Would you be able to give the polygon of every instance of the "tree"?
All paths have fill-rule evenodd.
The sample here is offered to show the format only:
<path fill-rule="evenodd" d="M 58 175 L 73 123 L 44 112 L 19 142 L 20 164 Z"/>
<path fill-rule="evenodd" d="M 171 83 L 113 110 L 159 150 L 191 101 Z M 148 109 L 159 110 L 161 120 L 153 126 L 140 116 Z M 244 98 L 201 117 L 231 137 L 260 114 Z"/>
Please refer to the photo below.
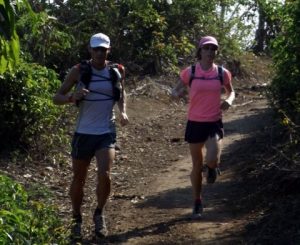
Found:
<path fill-rule="evenodd" d="M 8 0 L 0 0 L 0 24 L 1 22 L 0 29 L 0 74 L 8 69 L 12 69 L 13 66 L 18 62 L 19 58 L 20 49 L 18 36 L 15 30 L 15 6 Z"/>
<path fill-rule="evenodd" d="M 0 19 L 1 23 L 0 34 L 0 74 L 0 98 L 1 102 L 0 113 L 0 134 L 2 137 L 0 141 L 0 147 L 1 151 L 9 148 L 14 149 L 15 147 L 24 149 L 36 146 L 42 146 L 41 142 L 46 139 L 51 141 L 54 135 L 45 138 L 45 134 L 49 134 L 50 127 L 57 128 L 55 124 L 60 113 L 60 109 L 54 106 L 52 102 L 52 96 L 59 86 L 60 82 L 57 78 L 57 74 L 54 71 L 41 66 L 35 63 L 27 63 L 22 59 L 19 58 L 20 50 L 19 38 L 16 29 L 16 13 L 26 12 L 26 16 L 30 16 L 32 20 L 31 24 L 34 25 L 36 20 L 36 16 L 32 11 L 27 1 L 17 2 L 15 6 L 7 0 L 0 0 Z"/>
<path fill-rule="evenodd" d="M 288 117 L 297 124 L 299 125 L 300 121 L 300 47 L 300 28 L 299 24 L 300 20 L 300 0 L 291 0 L 286 2 L 284 6 L 275 14 L 280 18 L 282 27 L 281 31 L 272 44 L 272 52 L 274 63 L 275 76 L 272 81 L 270 91 L 271 92 L 273 105 L 277 108 L 285 112 Z"/>
<path fill-rule="evenodd" d="M 89 57 L 87 50 L 88 40 L 93 33 L 104 32 L 110 36 L 112 44 L 112 49 L 110 53 L 110 59 L 123 63 L 134 72 L 152 74 L 164 71 L 176 70 L 181 61 L 192 62 L 197 42 L 202 35 L 215 35 L 221 44 L 220 59 L 227 59 L 238 55 L 250 33 L 252 26 L 245 23 L 244 19 L 253 16 L 253 12 L 246 13 L 248 9 L 254 9 L 255 0 L 250 1 L 242 0 L 175 0 L 171 1 L 163 0 L 90 0 L 83 1 L 77 0 L 62 1 L 58 0 L 50 2 L 39 0 L 29 0 L 37 13 L 34 18 L 28 17 L 24 11 L 18 20 L 17 31 L 21 38 L 22 50 L 28 60 L 37 62 L 48 67 L 53 68 L 58 72 L 62 73 L 80 59 L 85 59 Z"/>
<path fill-rule="evenodd" d="M 280 31 L 281 27 L 280 25 L 281 21 L 277 13 L 282 4 L 282 1 L 276 0 L 271 1 L 263 0 L 256 0 L 254 5 L 258 10 L 258 24 L 255 36 L 255 43 L 253 47 L 254 53 L 259 54 L 264 52 L 268 53 L 271 45 L 271 42 L 276 36 Z"/>

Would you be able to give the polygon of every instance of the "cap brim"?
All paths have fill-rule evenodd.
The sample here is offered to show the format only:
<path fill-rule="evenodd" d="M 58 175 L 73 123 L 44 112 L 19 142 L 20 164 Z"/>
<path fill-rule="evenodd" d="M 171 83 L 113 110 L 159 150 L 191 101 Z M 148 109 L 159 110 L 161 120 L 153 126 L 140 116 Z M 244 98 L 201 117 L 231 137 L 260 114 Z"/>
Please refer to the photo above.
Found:
<path fill-rule="evenodd" d="M 203 47 L 205 45 L 210 44 L 215 46 L 218 47 L 218 43 L 217 45 L 216 43 L 212 41 L 209 41 L 202 43 L 201 47 Z"/>
<path fill-rule="evenodd" d="M 93 48 L 100 47 L 109 48 L 110 47 L 109 44 L 104 43 L 100 43 L 98 44 L 91 44 L 90 46 Z"/>

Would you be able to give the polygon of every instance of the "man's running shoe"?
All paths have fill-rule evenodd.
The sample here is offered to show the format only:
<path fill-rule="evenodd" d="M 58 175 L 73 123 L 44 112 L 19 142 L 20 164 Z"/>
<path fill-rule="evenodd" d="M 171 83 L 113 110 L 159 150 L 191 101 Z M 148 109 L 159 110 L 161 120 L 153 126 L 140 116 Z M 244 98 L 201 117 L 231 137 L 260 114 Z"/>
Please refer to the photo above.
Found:
<path fill-rule="evenodd" d="M 192 214 L 192 218 L 194 219 L 198 219 L 202 217 L 203 212 L 203 208 L 202 201 L 200 200 L 195 202 Z"/>
<path fill-rule="evenodd" d="M 95 232 L 96 238 L 102 238 L 106 237 L 108 233 L 105 221 L 105 218 L 101 211 L 97 208 L 94 213 L 93 219 L 95 226 Z"/>
<path fill-rule="evenodd" d="M 75 215 L 77 216 L 73 216 L 71 231 L 71 240 L 74 241 L 80 241 L 82 238 L 81 231 L 82 219 L 81 215 Z"/>
<path fill-rule="evenodd" d="M 217 178 L 218 172 L 220 175 L 220 170 L 217 168 L 210 168 L 208 165 L 207 168 L 207 182 L 208 184 L 212 184 L 215 183 L 215 182 Z"/>

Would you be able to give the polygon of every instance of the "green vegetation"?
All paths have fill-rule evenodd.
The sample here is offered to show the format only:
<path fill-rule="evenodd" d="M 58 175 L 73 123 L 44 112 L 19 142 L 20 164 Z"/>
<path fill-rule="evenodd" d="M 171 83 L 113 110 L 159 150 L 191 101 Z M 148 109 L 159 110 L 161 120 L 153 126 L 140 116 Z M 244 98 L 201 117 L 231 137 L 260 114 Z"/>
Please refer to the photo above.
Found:
<path fill-rule="evenodd" d="M 28 15 L 25 8 L 19 8 L 19 13 L 16 23 L 16 29 L 19 36 L 24 58 L 28 61 L 33 61 L 54 69 L 60 74 L 64 74 L 68 68 L 76 63 L 79 59 L 87 57 L 87 43 L 91 34 L 97 32 L 103 32 L 109 35 L 112 41 L 111 59 L 123 62 L 130 73 L 147 74 L 175 71 L 179 60 L 186 60 L 187 57 L 194 56 L 195 46 L 198 39 L 205 34 L 215 35 L 222 44 L 221 56 L 231 59 L 237 57 L 244 46 L 245 40 L 254 26 L 249 20 L 246 25 L 244 19 L 253 19 L 252 15 L 255 8 L 255 1 L 248 3 L 244 1 L 222 1 L 222 5 L 218 0 L 208 1 L 191 0 L 181 1 L 176 0 L 169 4 L 165 0 L 159 1 L 147 0 L 93 1 L 89 0 L 84 2 L 76 1 L 56 2 L 51 4 L 44 1 L 31 3 L 36 15 Z M 247 12 L 240 13 L 243 6 L 250 6 Z"/>
<path fill-rule="evenodd" d="M 299 25 L 300 17 L 300 1 L 290 1 L 280 10 L 282 31 L 275 40 L 272 45 L 274 66 L 275 75 L 272 82 L 270 91 L 271 95 L 270 99 L 272 100 L 274 106 L 285 114 L 285 124 L 295 124 L 299 125 L 300 121 L 300 54 L 300 29 Z"/>
<path fill-rule="evenodd" d="M 14 244 L 18 245 L 29 244 L 67 244 L 66 235 L 66 231 L 63 227 L 54 207 L 48 206 L 41 202 L 32 200 L 30 194 L 27 193 L 21 185 L 16 183 L 6 176 L 0 175 L 0 187 L 1 191 L 0 196 L 0 244 Z"/>
<path fill-rule="evenodd" d="M 0 133 L 2 136 L 0 140 L 0 149 L 5 150 L 9 149 L 11 150 L 20 145 L 26 149 L 31 148 L 35 150 L 43 151 L 52 146 L 55 139 L 59 144 L 59 138 L 63 133 L 64 128 L 58 126 L 59 118 L 62 111 L 61 107 L 54 106 L 52 102 L 52 97 L 60 84 L 55 72 L 51 70 L 36 64 L 27 64 L 21 63 L 14 71 L 14 73 L 7 72 L 0 76 L 0 102 L 2 106 L 0 116 Z"/>
<path fill-rule="evenodd" d="M 10 2 L 11 1 L 5 0 L 7 1 L 0 0 L 0 24 L 1 22 L 0 32 L 1 36 L 0 37 L 0 74 L 4 72 L 7 69 L 11 69 L 18 62 L 19 58 L 19 39 L 14 27 L 15 23 L 15 16 L 13 7 Z"/>
<path fill-rule="evenodd" d="M 271 55 L 274 62 L 273 79 L 268 94 L 271 103 L 281 116 L 281 122 L 290 135 L 290 145 L 294 152 L 288 152 L 292 159 L 299 159 L 295 149 L 299 149 L 300 95 L 300 53 L 299 48 L 300 32 L 299 28 L 300 8 L 300 0 L 281 1 L 253 0 L 249 1 L 241 0 L 187 0 L 159 1 L 147 0 L 107 0 L 95 1 L 91 0 L 81 1 L 77 0 L 59 1 L 21 1 L 0 0 L 0 143 L 0 149 L 5 155 L 26 150 L 27 154 L 35 157 L 48 156 L 44 161 L 52 159 L 53 148 L 65 145 L 67 140 L 65 132 L 68 119 L 62 112 L 63 108 L 54 106 L 51 99 L 68 69 L 82 59 L 87 58 L 87 42 L 92 33 L 103 32 L 109 35 L 112 41 L 111 59 L 124 63 L 130 76 L 165 74 L 176 73 L 181 65 L 192 62 L 198 38 L 206 34 L 216 36 L 221 44 L 219 59 L 228 64 L 232 61 L 240 61 L 241 54 L 246 50 L 253 50 L 256 55 Z M 0 186 L 2 191 L 0 195 L 0 243 L 29 244 L 62 243 L 63 239 L 58 218 L 53 215 L 54 209 L 34 200 L 34 195 L 30 200 L 22 187 L 4 176 L 0 176 Z M 251 63 L 258 57 L 248 53 L 249 60 L 240 65 L 244 70 L 251 69 Z M 254 39 L 249 35 L 255 28 L 254 20 L 257 12 L 259 19 Z"/>

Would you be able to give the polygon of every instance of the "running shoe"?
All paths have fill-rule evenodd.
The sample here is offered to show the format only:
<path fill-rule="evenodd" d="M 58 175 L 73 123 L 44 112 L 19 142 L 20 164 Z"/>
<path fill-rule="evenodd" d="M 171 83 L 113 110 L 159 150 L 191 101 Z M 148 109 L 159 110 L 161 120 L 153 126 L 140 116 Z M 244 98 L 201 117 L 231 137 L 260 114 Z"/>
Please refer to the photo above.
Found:
<path fill-rule="evenodd" d="M 105 217 L 104 216 L 99 209 L 96 209 L 94 213 L 93 219 L 95 226 L 95 232 L 96 238 L 101 238 L 106 237 L 108 233 L 105 221 Z"/>
<path fill-rule="evenodd" d="M 73 216 L 71 231 L 71 240 L 76 241 L 80 241 L 82 239 L 81 230 L 82 220 L 82 216 L 80 215 L 75 215 L 77 216 Z"/>
<path fill-rule="evenodd" d="M 196 202 L 195 202 L 192 214 L 192 218 L 194 219 L 198 219 L 202 217 L 203 211 L 203 207 L 201 199 L 200 201 Z"/>
<path fill-rule="evenodd" d="M 207 167 L 207 182 L 208 184 L 212 184 L 215 183 L 215 182 L 217 178 L 217 176 L 220 170 L 217 168 L 210 168 L 208 165 Z"/>

